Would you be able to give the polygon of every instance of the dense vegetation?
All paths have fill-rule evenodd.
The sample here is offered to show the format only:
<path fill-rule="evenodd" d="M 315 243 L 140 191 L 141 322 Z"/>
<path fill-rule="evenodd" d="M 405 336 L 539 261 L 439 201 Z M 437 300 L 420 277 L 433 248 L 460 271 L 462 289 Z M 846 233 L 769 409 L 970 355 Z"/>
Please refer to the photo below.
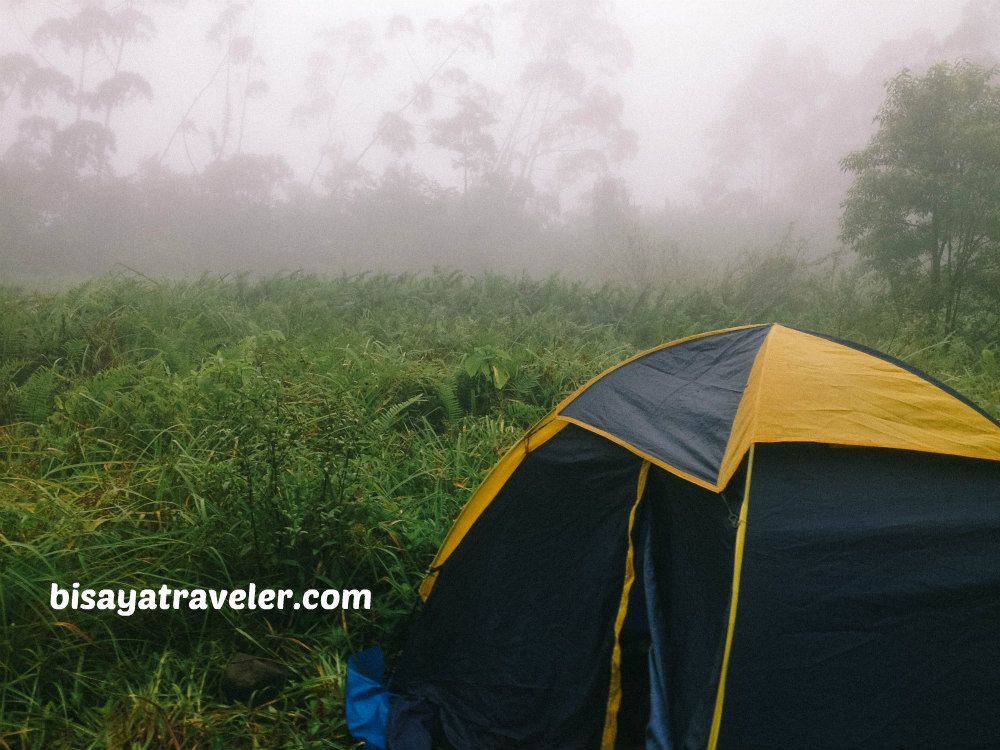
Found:
<path fill-rule="evenodd" d="M 946 332 L 969 310 L 996 306 L 1000 248 L 1000 227 L 996 176 L 1000 167 L 1000 91 L 995 83 L 997 68 L 986 68 L 962 61 L 955 64 L 939 63 L 919 78 L 906 69 L 887 83 L 887 97 L 877 117 L 879 127 L 866 148 L 848 155 L 841 163 L 857 175 L 844 200 L 841 224 L 844 238 L 891 287 L 896 303 L 911 309 L 933 312 Z"/>
<path fill-rule="evenodd" d="M 774 320 L 846 336 L 905 357 L 996 413 L 998 375 L 989 323 L 936 340 L 918 323 L 902 323 L 856 273 L 810 269 L 781 252 L 747 259 L 740 268 L 698 288 L 677 283 L 594 287 L 562 280 L 460 275 L 321 277 L 210 277 L 180 282 L 125 275 L 99 278 L 57 295 L 0 289 L 0 748 L 184 748 L 352 746 L 344 726 L 342 689 L 347 655 L 376 642 L 396 650 L 418 600 L 414 590 L 452 519 L 484 474 L 521 433 L 576 387 L 629 354 L 682 335 L 737 324 Z M 330 613 L 237 611 L 108 613 L 50 609 L 50 583 L 100 588 L 269 586 L 372 589 L 373 609 Z M 225 703 L 220 690 L 221 669 L 236 650 L 276 658 L 293 668 L 299 679 L 277 699 L 258 707 Z"/>
<path fill-rule="evenodd" d="M 0 258 L 7 286 L 0 286 L 0 748 L 294 748 L 354 746 L 344 727 L 343 688 L 347 655 L 378 642 L 396 653 L 418 602 L 416 587 L 456 513 L 498 457 L 566 394 L 630 354 L 681 336 L 741 324 L 775 321 L 857 340 L 911 361 L 996 414 L 998 408 L 1000 95 L 995 69 L 968 62 L 930 64 L 958 53 L 990 64 L 996 59 L 982 3 L 970 3 L 957 29 L 933 47 L 923 35 L 876 57 L 855 77 L 841 78 L 811 53 L 769 43 L 710 134 L 713 162 L 700 209 L 639 210 L 616 168 L 637 149 L 618 86 L 630 56 L 628 40 L 593 0 L 514 3 L 493 22 L 488 6 L 470 5 L 454 22 L 428 19 L 421 37 L 408 17 L 394 16 L 383 39 L 361 20 L 322 31 L 309 58 L 308 99 L 295 108 L 302 138 L 316 152 L 311 174 L 294 176 L 285 155 L 252 150 L 252 100 L 266 93 L 253 1 L 220 3 L 207 35 L 218 64 L 208 81 L 190 81 L 192 99 L 159 154 L 130 165 L 114 155 L 129 112 L 155 92 L 130 54 L 152 41 L 157 3 L 85 1 L 60 8 L 7 4 L 32 50 L 0 53 Z M 118 613 L 50 608 L 50 586 L 100 589 L 206 588 L 371 589 L 371 611 L 218 610 Z M 212 276 L 182 282 L 130 273 L 96 278 L 63 292 L 40 293 L 9 286 L 11 279 L 59 283 L 119 262 L 170 275 L 216 269 L 425 269 L 437 263 L 567 273 L 547 278 L 488 275 Z M 298 676 L 277 698 L 250 706 L 224 697 L 222 668 L 237 651 L 275 658 Z M 364 101 L 381 89 L 364 76 L 385 56 L 400 84 L 384 87 L 369 129 L 338 143 L 339 119 L 359 119 L 339 85 L 350 82 Z M 473 76 L 505 36 L 523 36 L 516 82 L 497 92 Z M 870 83 L 911 64 L 891 80 L 868 147 L 847 153 L 871 131 Z M 769 243 L 787 228 L 784 241 L 770 251 L 747 255 L 724 271 L 708 266 L 734 249 Z M 832 236 L 832 204 L 842 198 L 841 239 L 861 261 L 852 266 Z M 442 154 L 451 166 L 435 177 L 419 165 Z"/>

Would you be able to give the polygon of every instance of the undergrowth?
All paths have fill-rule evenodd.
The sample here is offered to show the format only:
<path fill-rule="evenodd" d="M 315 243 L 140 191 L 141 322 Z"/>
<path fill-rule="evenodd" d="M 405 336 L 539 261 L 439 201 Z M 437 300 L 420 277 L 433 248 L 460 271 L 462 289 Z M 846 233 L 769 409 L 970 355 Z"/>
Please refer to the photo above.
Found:
<path fill-rule="evenodd" d="M 560 399 L 606 368 L 645 348 L 700 331 L 772 320 L 855 339 L 910 360 L 995 413 L 1000 366 L 995 342 L 973 330 L 942 340 L 885 312 L 859 278 L 787 267 L 789 260 L 771 259 L 727 274 L 712 288 L 685 288 L 683 284 L 596 287 L 555 277 L 541 280 L 440 272 L 429 275 L 325 278 L 292 274 L 259 279 L 231 275 L 180 282 L 125 275 L 98 278 L 59 295 L 0 290 L 0 748 L 108 748 L 353 747 L 344 725 L 343 686 L 347 655 L 376 642 L 396 651 L 417 603 L 416 587 L 457 511 L 498 458 Z M 91 588 L 181 587 L 368 588 L 374 596 L 370 612 L 137 612 L 130 616 L 49 608 L 49 586 L 77 581 Z M 220 689 L 221 669 L 236 650 L 277 658 L 299 677 L 280 697 L 257 707 L 225 702 Z"/>

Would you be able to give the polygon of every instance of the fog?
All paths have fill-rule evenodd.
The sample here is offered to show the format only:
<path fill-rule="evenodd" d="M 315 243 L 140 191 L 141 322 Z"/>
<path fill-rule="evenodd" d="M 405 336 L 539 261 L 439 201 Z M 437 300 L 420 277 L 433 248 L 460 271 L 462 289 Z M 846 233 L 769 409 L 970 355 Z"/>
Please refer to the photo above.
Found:
<path fill-rule="evenodd" d="M 680 258 L 733 258 L 752 249 L 786 242 L 820 257 L 837 251 L 838 206 L 849 181 L 838 162 L 866 143 L 888 79 L 908 67 L 918 72 L 941 60 L 993 61 L 999 48 L 1000 3 L 917 0 L 854 0 L 667 3 L 552 0 L 490 5 L 455 1 L 374 3 L 364 10 L 324 0 L 8 2 L 0 6 L 0 232 L 0 281 L 51 273 L 86 275 L 122 265 L 153 273 L 199 273 L 206 270 L 424 270 L 435 266 L 634 277 L 663 271 Z"/>

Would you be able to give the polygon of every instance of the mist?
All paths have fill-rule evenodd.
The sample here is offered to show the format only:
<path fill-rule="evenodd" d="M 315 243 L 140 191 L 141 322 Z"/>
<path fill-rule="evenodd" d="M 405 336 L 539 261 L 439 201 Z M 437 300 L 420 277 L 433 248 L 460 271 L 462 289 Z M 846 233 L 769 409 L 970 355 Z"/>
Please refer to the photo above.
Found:
<path fill-rule="evenodd" d="M 0 748 L 360 747 L 345 705 L 352 654 L 381 644 L 398 693 L 400 656 L 430 583 L 472 558 L 452 542 L 492 535 L 479 521 L 531 506 L 540 511 L 508 529 L 493 558 L 535 574 L 506 542 L 537 538 L 542 555 L 565 510 L 598 506 L 607 522 L 530 596 L 468 611 L 516 623 L 489 647 L 531 640 L 561 657 L 496 677 L 479 668 L 468 679 L 524 699 L 502 720 L 511 743 L 627 747 L 668 729 L 685 744 L 742 726 L 743 708 L 720 720 L 731 631 L 680 670 L 697 678 L 693 690 L 664 696 L 648 633 L 629 632 L 634 613 L 657 606 L 654 567 L 683 553 L 651 525 L 644 487 L 673 492 L 698 515 L 696 537 L 725 542 L 680 588 L 715 583 L 692 601 L 735 614 L 735 581 L 724 556 L 767 503 L 754 466 L 754 441 L 768 463 L 783 440 L 832 440 L 885 478 L 932 462 L 971 478 L 978 516 L 941 489 L 939 508 L 911 489 L 832 485 L 822 516 L 831 519 L 844 491 L 883 518 L 902 502 L 984 541 L 1000 526 L 995 478 L 1000 448 L 1000 107 L 1000 0 L 709 0 L 663 3 L 648 0 L 388 1 L 364 5 L 315 0 L 0 0 Z M 836 621 L 845 598 L 865 630 L 844 661 L 843 734 L 825 743 L 905 745 L 914 738 L 996 745 L 989 676 L 939 706 L 933 689 L 962 677 L 966 658 L 900 665 L 922 676 L 907 712 L 885 713 L 881 686 L 867 679 L 869 645 L 916 620 L 909 590 L 883 586 L 890 604 L 817 594 L 808 611 L 814 622 Z M 993 578 L 961 591 L 931 574 L 929 590 L 965 604 L 984 629 L 959 636 L 976 647 L 997 618 L 995 571 Z M 623 429 L 574 418 L 575 398 L 626 360 L 664 377 L 625 376 L 616 395 L 595 407 Z M 593 661 L 594 649 L 566 637 L 573 618 L 625 612 L 599 636 L 602 663 L 580 687 L 559 670 Z M 573 690 L 580 699 L 547 734 L 521 731 L 519 710 Z M 923 555 L 922 539 L 895 519 L 878 578 Z M 550 590 L 575 581 L 567 617 L 538 627 L 531 613 Z M 939 611 L 919 633 L 944 655 L 964 612 Z M 778 745 L 795 747 L 810 711 L 829 720 L 831 687 L 776 734 Z M 695 435 L 690 466 L 642 446 L 653 426 L 671 446 Z M 366 592 L 364 609 L 298 607 L 318 592 Z M 801 520 L 794 555 L 813 543 L 830 559 L 832 535 Z M 142 591 L 137 609 L 65 605 L 80 589 L 84 604 Z M 646 585 L 633 585 L 633 541 L 646 539 Z M 405 703 L 441 728 L 451 721 L 429 699 Z M 797 454 L 842 461 L 830 443 L 795 443 Z M 555 737 L 576 724 L 594 728 L 592 743 Z M 276 608 L 250 606 L 254 592 L 282 592 Z M 570 481 L 554 506 L 542 475 Z M 576 573 L 602 568 L 603 592 Z M 779 691 L 760 715 L 787 711 Z M 950 566 L 950 540 L 930 536 Z M 841 544 L 850 566 L 867 550 Z M 685 423 L 670 437 L 675 405 Z M 463 746 L 460 736 L 425 746 Z"/>
<path fill-rule="evenodd" d="M 148 274 L 195 275 L 205 272 L 302 270 L 319 272 L 422 271 L 437 267 L 635 281 L 733 263 L 743 254 L 774 246 L 820 258 L 838 253 L 839 206 L 849 182 L 839 161 L 868 142 L 887 80 L 905 68 L 919 72 L 942 60 L 996 61 L 1000 5 L 988 2 L 790 2 L 661 4 L 559 0 L 502 4 L 381 2 L 361 12 L 317 1 L 135 2 L 6 2 L 0 9 L 0 282 L 83 277 L 125 266 Z"/>

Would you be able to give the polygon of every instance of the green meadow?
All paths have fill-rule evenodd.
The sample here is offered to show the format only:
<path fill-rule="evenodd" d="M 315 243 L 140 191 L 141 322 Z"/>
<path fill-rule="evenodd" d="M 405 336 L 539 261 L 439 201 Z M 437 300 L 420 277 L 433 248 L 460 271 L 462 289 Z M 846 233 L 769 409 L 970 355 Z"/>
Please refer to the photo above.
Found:
<path fill-rule="evenodd" d="M 0 748 L 309 748 L 354 746 L 344 724 L 343 694 L 347 657 L 366 646 L 382 644 L 391 661 L 419 604 L 416 588 L 455 515 L 493 464 L 524 432 L 573 390 L 623 358 L 678 337 L 730 326 L 772 321 L 846 337 L 906 359 L 996 414 L 1000 373 L 988 314 L 966 316 L 964 326 L 946 335 L 924 320 L 895 313 L 872 280 L 857 271 L 810 266 L 781 253 L 753 257 L 709 282 L 658 281 L 631 285 L 440 271 L 424 275 L 208 277 L 184 281 L 148 278 L 131 272 L 97 278 L 60 292 L 0 291 Z M 50 607 L 52 583 L 69 590 L 73 582 L 95 589 L 205 588 L 369 589 L 371 610 L 189 610 L 117 612 Z M 224 666 L 237 651 L 280 661 L 296 675 L 284 690 L 264 702 L 227 700 L 221 685 Z"/>

